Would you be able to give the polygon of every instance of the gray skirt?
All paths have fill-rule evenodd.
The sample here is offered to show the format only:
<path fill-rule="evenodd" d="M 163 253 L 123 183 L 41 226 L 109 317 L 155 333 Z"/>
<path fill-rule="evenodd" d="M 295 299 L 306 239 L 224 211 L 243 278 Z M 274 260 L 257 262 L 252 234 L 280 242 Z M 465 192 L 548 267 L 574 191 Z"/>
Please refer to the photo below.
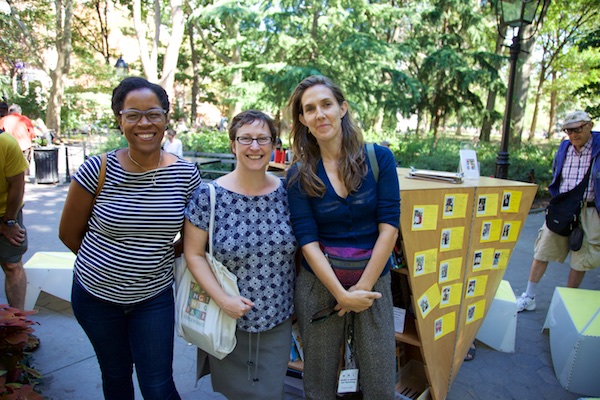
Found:
<path fill-rule="evenodd" d="M 275 400 L 283 398 L 284 390 L 284 380 L 286 375 L 290 352 L 292 338 L 291 333 L 291 318 L 267 331 L 258 333 L 250 333 L 238 330 L 236 332 L 237 343 L 235 349 L 221 361 L 209 355 L 211 379 L 213 390 L 222 394 L 230 400 Z"/>

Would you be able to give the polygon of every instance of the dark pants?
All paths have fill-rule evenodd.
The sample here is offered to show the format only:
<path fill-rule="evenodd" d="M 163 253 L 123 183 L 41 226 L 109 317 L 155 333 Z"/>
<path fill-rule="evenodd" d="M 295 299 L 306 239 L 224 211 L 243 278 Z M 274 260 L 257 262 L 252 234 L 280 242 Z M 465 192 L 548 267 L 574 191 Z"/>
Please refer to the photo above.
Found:
<path fill-rule="evenodd" d="M 134 400 L 134 393 L 132 376 L 134 363 L 139 384 L 144 400 L 176 400 L 180 398 L 174 384 L 172 371 L 174 336 L 174 302 L 173 293 L 170 289 L 151 299 L 135 305 L 121 305 L 101 300 L 85 291 L 78 283 L 74 281 L 72 292 L 72 305 L 75 317 L 86 333 L 95 350 L 102 374 L 104 397 L 108 400 Z"/>

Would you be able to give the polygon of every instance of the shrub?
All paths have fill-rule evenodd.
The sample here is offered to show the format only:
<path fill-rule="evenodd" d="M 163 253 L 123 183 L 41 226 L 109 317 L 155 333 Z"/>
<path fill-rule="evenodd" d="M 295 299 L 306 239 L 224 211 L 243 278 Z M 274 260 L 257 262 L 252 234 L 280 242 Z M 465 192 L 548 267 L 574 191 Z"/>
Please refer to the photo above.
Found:
<path fill-rule="evenodd" d="M 32 326 L 34 322 L 26 318 L 36 311 L 24 311 L 1 304 L 0 309 L 0 400 L 44 400 L 34 389 L 41 379 L 40 373 L 29 366 L 29 354 L 25 349 L 37 345 L 37 339 L 29 334 L 33 332 Z"/>

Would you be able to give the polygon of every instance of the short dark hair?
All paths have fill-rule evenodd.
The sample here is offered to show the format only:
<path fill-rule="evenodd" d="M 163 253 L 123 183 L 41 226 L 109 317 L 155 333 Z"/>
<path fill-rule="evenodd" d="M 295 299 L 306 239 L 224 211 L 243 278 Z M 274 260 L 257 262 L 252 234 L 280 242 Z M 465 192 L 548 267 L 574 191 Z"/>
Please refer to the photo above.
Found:
<path fill-rule="evenodd" d="M 133 91 L 143 89 L 149 89 L 157 96 L 162 108 L 168 112 L 170 108 L 168 96 L 164 88 L 145 79 L 140 77 L 127 77 L 121 81 L 117 87 L 113 90 L 112 101 L 112 109 L 114 114 L 118 119 L 119 113 L 123 110 L 123 106 L 126 96 Z"/>
<path fill-rule="evenodd" d="M 248 110 L 240 113 L 235 116 L 232 121 L 229 127 L 229 137 L 231 141 L 235 141 L 237 132 L 240 127 L 247 124 L 251 124 L 258 120 L 266 124 L 271 134 L 272 139 L 272 143 L 275 143 L 277 139 L 277 130 L 274 123 L 273 119 L 263 112 L 256 110 Z"/>
<path fill-rule="evenodd" d="M 5 116 L 8 115 L 8 111 L 9 107 L 7 103 L 5 101 L 1 101 L 3 102 L 0 102 L 0 118 Z"/>

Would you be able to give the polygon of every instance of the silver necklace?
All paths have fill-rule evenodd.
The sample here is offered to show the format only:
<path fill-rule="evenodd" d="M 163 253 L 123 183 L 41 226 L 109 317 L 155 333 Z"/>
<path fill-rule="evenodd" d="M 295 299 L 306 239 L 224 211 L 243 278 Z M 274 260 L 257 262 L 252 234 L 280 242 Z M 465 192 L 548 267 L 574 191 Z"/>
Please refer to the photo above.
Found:
<path fill-rule="evenodd" d="M 161 150 L 160 152 L 158 164 L 154 170 L 154 172 L 152 180 L 152 185 L 154 186 L 156 182 L 156 176 L 158 169 L 159 168 L 161 164 L 163 151 Z M 132 158 L 130 154 L 130 152 L 128 149 L 127 153 L 129 160 L 146 172 L 150 171 L 150 169 L 148 169 L 143 166 Z"/>

